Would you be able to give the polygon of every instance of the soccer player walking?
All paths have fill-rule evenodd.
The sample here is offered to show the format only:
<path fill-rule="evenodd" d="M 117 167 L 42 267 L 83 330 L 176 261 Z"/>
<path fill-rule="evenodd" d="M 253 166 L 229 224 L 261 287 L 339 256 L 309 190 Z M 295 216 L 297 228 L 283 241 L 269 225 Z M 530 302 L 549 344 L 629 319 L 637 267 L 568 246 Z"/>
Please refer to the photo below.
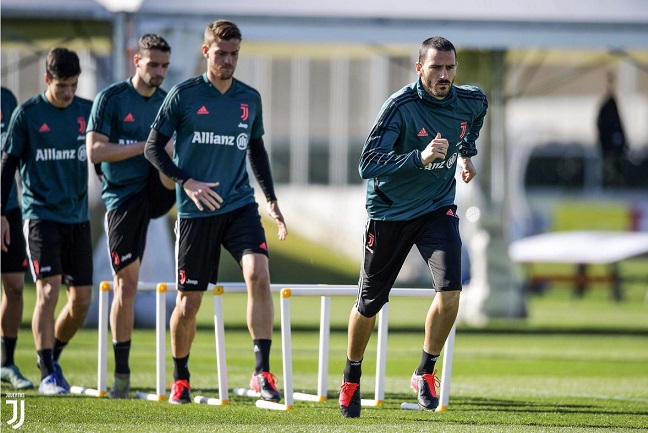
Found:
<path fill-rule="evenodd" d="M 461 166 L 461 179 L 467 183 L 477 175 L 470 157 L 477 154 L 475 143 L 484 120 L 488 105 L 484 93 L 474 86 L 454 86 L 457 64 L 455 46 L 443 37 L 431 37 L 421 44 L 416 69 L 419 79 L 393 94 L 384 104 L 364 146 L 359 164 L 360 177 L 368 180 L 366 203 L 368 218 L 365 234 L 358 297 L 349 317 L 347 357 L 339 399 L 339 408 L 344 417 L 359 418 L 361 410 L 360 384 L 362 360 L 375 323 L 375 317 L 388 299 L 390 291 L 410 249 L 416 245 L 431 272 L 433 286 L 437 292 L 427 313 L 421 362 L 411 377 L 411 386 L 417 393 L 419 408 L 433 411 L 438 405 L 434 367 L 457 315 L 461 288 L 461 242 L 455 200 L 457 160 Z"/>
<path fill-rule="evenodd" d="M 91 163 L 100 164 L 102 181 L 102 198 L 107 210 L 105 221 L 110 259 L 114 277 L 114 296 L 111 308 L 110 319 L 115 361 L 114 381 L 109 394 L 109 398 L 129 398 L 130 376 L 129 357 L 134 319 L 134 306 L 141 262 L 145 248 L 147 232 L 150 220 L 166 214 L 175 203 L 174 183 L 167 179 L 170 185 L 169 190 L 162 185 L 159 172 L 144 158 L 144 146 L 154 119 L 166 95 L 160 87 L 166 76 L 170 62 L 171 47 L 161 36 L 147 33 L 140 38 L 137 51 L 133 58 L 135 73 L 133 77 L 113 84 L 100 92 L 95 98 L 86 136 L 86 149 Z"/>
<path fill-rule="evenodd" d="M 58 361 L 62 350 L 84 322 L 90 304 L 93 273 L 92 249 L 88 205 L 88 166 L 85 148 L 85 133 L 92 102 L 75 95 L 81 70 L 78 54 L 65 48 L 54 48 L 47 54 L 45 79 L 47 90 L 18 106 L 12 118 L 2 156 L 1 181 L 1 198 L 3 215 L 7 205 L 16 169 L 19 165 L 22 182 L 22 215 L 31 269 L 36 285 L 37 297 L 32 322 L 32 328 L 41 374 L 39 392 L 47 395 L 69 393 L 69 387 Z M 67 302 L 55 322 L 54 317 L 61 283 L 67 286 Z"/>
<path fill-rule="evenodd" d="M 219 20 L 207 25 L 202 52 L 207 64 L 207 72 L 179 84 L 169 92 L 153 125 L 145 149 L 145 155 L 158 169 L 177 183 L 178 219 L 176 223 L 177 282 L 178 294 L 170 324 L 172 353 L 174 364 L 174 380 L 169 401 L 175 404 L 190 403 L 190 378 L 188 363 L 190 351 L 196 332 L 196 315 L 208 284 L 217 282 L 221 245 L 225 248 L 240 265 L 248 290 L 247 324 L 254 344 L 255 368 L 249 385 L 265 400 L 279 401 L 281 397 L 269 368 L 269 360 L 274 312 L 270 286 L 267 244 L 253 190 L 249 182 L 246 166 L 247 158 L 267 200 L 267 211 L 277 224 L 279 239 L 286 239 L 287 229 L 275 195 L 269 161 L 262 137 L 264 133 L 261 98 L 256 90 L 234 78 L 242 37 L 239 28 L 231 21 Z M 163 148 L 175 133 L 173 161 Z"/>
<path fill-rule="evenodd" d="M 2 247 L 1 258 L 3 299 L 1 313 L 2 317 L 0 326 L 2 351 L 1 378 L 3 382 L 9 383 L 17 390 L 33 388 L 33 383 L 23 376 L 17 365 L 15 365 L 14 356 L 20 324 L 22 320 L 23 306 L 24 275 L 27 269 L 26 244 L 21 230 L 22 222 L 21 211 L 19 205 L 15 183 L 11 190 L 6 209 L 2 213 L 1 243 Z M 9 124 L 12 114 L 17 106 L 17 99 L 9 89 L 1 87 L 1 111 L 0 116 L 3 148 L 6 138 Z"/>

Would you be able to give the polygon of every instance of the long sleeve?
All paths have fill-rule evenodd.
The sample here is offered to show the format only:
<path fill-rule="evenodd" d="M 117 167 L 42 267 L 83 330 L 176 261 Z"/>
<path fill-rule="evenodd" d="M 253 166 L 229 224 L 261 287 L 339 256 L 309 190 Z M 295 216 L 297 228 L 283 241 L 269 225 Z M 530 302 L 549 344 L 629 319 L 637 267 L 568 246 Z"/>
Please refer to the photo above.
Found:
<path fill-rule="evenodd" d="M 271 172 L 269 158 L 262 138 L 254 139 L 249 142 L 247 153 L 252 170 L 268 202 L 271 201 L 277 200 L 274 189 L 273 180 Z"/>
<path fill-rule="evenodd" d="M 401 132 L 402 118 L 396 102 L 392 101 L 385 105 L 368 138 L 364 145 L 359 164 L 359 171 L 361 178 L 366 179 L 388 175 L 403 171 L 409 171 L 422 168 L 420 151 L 414 150 L 405 154 L 397 154 L 394 150 L 394 145 L 398 139 Z"/>
<path fill-rule="evenodd" d="M 166 152 L 165 147 L 171 137 L 166 136 L 153 129 L 152 128 L 145 145 L 144 154 L 147 160 L 149 160 L 153 166 L 175 182 L 181 185 L 191 177 L 174 164 L 172 160 Z"/>

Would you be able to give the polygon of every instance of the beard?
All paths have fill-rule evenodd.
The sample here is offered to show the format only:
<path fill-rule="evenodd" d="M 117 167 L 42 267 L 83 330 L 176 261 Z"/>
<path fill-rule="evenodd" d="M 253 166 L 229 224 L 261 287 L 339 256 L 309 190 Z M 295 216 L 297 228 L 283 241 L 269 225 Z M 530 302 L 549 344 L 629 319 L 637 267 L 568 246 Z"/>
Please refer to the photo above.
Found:
<path fill-rule="evenodd" d="M 224 70 L 220 69 L 217 76 L 218 76 L 219 79 L 223 80 L 227 80 L 232 78 L 233 76 L 233 69 L 228 69 Z"/>
<path fill-rule="evenodd" d="M 234 73 L 235 68 L 233 65 L 229 64 L 228 65 L 218 66 L 216 71 L 216 75 L 219 79 L 224 80 L 228 80 L 232 78 Z"/>
<path fill-rule="evenodd" d="M 448 80 L 440 80 L 434 83 L 429 80 L 425 86 L 428 93 L 435 98 L 442 99 L 448 95 L 452 86 L 453 82 Z"/>
<path fill-rule="evenodd" d="M 160 87 L 164 79 L 165 78 L 159 77 L 161 78 L 152 78 L 148 80 L 147 81 L 143 80 L 148 87 L 151 88 L 156 88 Z"/>

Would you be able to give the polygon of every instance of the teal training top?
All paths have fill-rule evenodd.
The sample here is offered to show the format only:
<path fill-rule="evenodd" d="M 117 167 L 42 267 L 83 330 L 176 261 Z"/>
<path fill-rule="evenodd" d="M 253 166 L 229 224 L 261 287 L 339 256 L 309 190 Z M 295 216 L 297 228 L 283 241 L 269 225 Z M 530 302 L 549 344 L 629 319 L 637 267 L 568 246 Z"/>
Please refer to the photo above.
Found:
<path fill-rule="evenodd" d="M 366 198 L 366 208 L 370 219 L 393 221 L 409 220 L 431 212 L 442 207 L 454 204 L 456 185 L 455 176 L 458 157 L 471 157 L 477 154 L 475 143 L 484 120 L 488 106 L 485 95 L 479 88 L 472 86 L 453 86 L 443 101 L 432 97 L 425 92 L 419 79 L 390 96 L 383 106 L 365 143 L 359 163 L 359 173 L 363 179 L 368 179 Z M 448 140 L 449 146 L 445 160 L 436 160 L 426 166 L 421 162 L 421 152 L 434 139 L 438 132 Z"/>
<path fill-rule="evenodd" d="M 130 79 L 113 84 L 100 92 L 94 100 L 87 131 L 95 131 L 108 137 L 110 143 L 116 143 L 120 145 L 126 145 L 142 141 L 146 141 L 153 121 L 167 93 L 163 90 L 158 88 L 150 98 L 145 98 L 136 91 Z M 117 162 L 101 162 L 101 168 L 103 173 L 102 188 L 102 198 L 108 210 L 114 210 L 130 197 L 143 189 L 146 185 L 147 179 L 154 167 L 146 159 L 143 154 Z"/>
<path fill-rule="evenodd" d="M 18 106 L 10 123 L 6 148 L 7 153 L 20 159 L 20 173 L 22 178 L 23 196 L 22 219 L 45 220 L 67 223 L 81 223 L 89 220 L 88 203 L 88 166 L 85 145 L 86 124 L 90 113 L 92 101 L 75 96 L 70 106 L 62 109 L 53 106 L 43 93 L 33 97 L 24 103 Z"/>
<path fill-rule="evenodd" d="M 167 96 L 152 126 L 158 133 L 171 137 L 175 134 L 174 154 L 173 162 L 193 179 L 199 181 L 221 183 L 213 189 L 222 197 L 223 201 L 220 208 L 213 211 L 207 209 L 200 211 L 187 195 L 181 185 L 176 187 L 179 218 L 196 218 L 228 213 L 245 205 L 255 202 L 254 191 L 250 184 L 246 166 L 248 144 L 250 140 L 261 138 L 264 132 L 262 114 L 261 95 L 253 88 L 235 79 L 229 89 L 223 95 L 212 85 L 205 74 L 192 78 L 173 87 Z"/>
<path fill-rule="evenodd" d="M 1 91 L 1 107 L 0 116 L 2 139 L 2 148 L 4 151 L 9 123 L 12 115 L 17 106 L 17 100 L 14 94 L 8 89 L 2 86 Z M 16 184 L 14 183 L 11 190 L 6 207 L 6 211 L 10 211 L 19 207 Z"/>

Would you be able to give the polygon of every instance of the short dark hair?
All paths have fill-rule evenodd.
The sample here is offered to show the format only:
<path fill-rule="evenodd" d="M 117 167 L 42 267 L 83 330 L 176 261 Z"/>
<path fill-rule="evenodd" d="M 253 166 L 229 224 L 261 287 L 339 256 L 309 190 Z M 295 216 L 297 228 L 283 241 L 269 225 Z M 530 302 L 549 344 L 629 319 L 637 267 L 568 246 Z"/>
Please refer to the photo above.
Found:
<path fill-rule="evenodd" d="M 204 45 L 210 46 L 217 38 L 225 40 L 237 39 L 242 41 L 242 35 L 238 27 L 234 22 L 227 20 L 218 20 L 209 24 L 205 30 L 204 39 Z"/>
<path fill-rule="evenodd" d="M 437 50 L 446 52 L 451 51 L 456 55 L 456 50 L 453 44 L 448 40 L 442 37 L 438 36 L 434 36 L 427 39 L 423 41 L 419 49 L 419 63 L 423 62 L 429 50 L 429 49 L 433 48 Z"/>
<path fill-rule="evenodd" d="M 57 47 L 51 49 L 48 53 L 46 60 L 46 73 L 50 78 L 61 79 L 66 79 L 80 75 L 81 71 L 80 63 L 78 55 L 73 51 L 72 51 L 65 48 Z"/>
<path fill-rule="evenodd" d="M 138 48 L 138 52 L 140 55 L 143 51 L 158 50 L 164 52 L 170 52 L 171 48 L 165 39 L 160 36 L 156 34 L 145 34 L 139 39 Z"/>

